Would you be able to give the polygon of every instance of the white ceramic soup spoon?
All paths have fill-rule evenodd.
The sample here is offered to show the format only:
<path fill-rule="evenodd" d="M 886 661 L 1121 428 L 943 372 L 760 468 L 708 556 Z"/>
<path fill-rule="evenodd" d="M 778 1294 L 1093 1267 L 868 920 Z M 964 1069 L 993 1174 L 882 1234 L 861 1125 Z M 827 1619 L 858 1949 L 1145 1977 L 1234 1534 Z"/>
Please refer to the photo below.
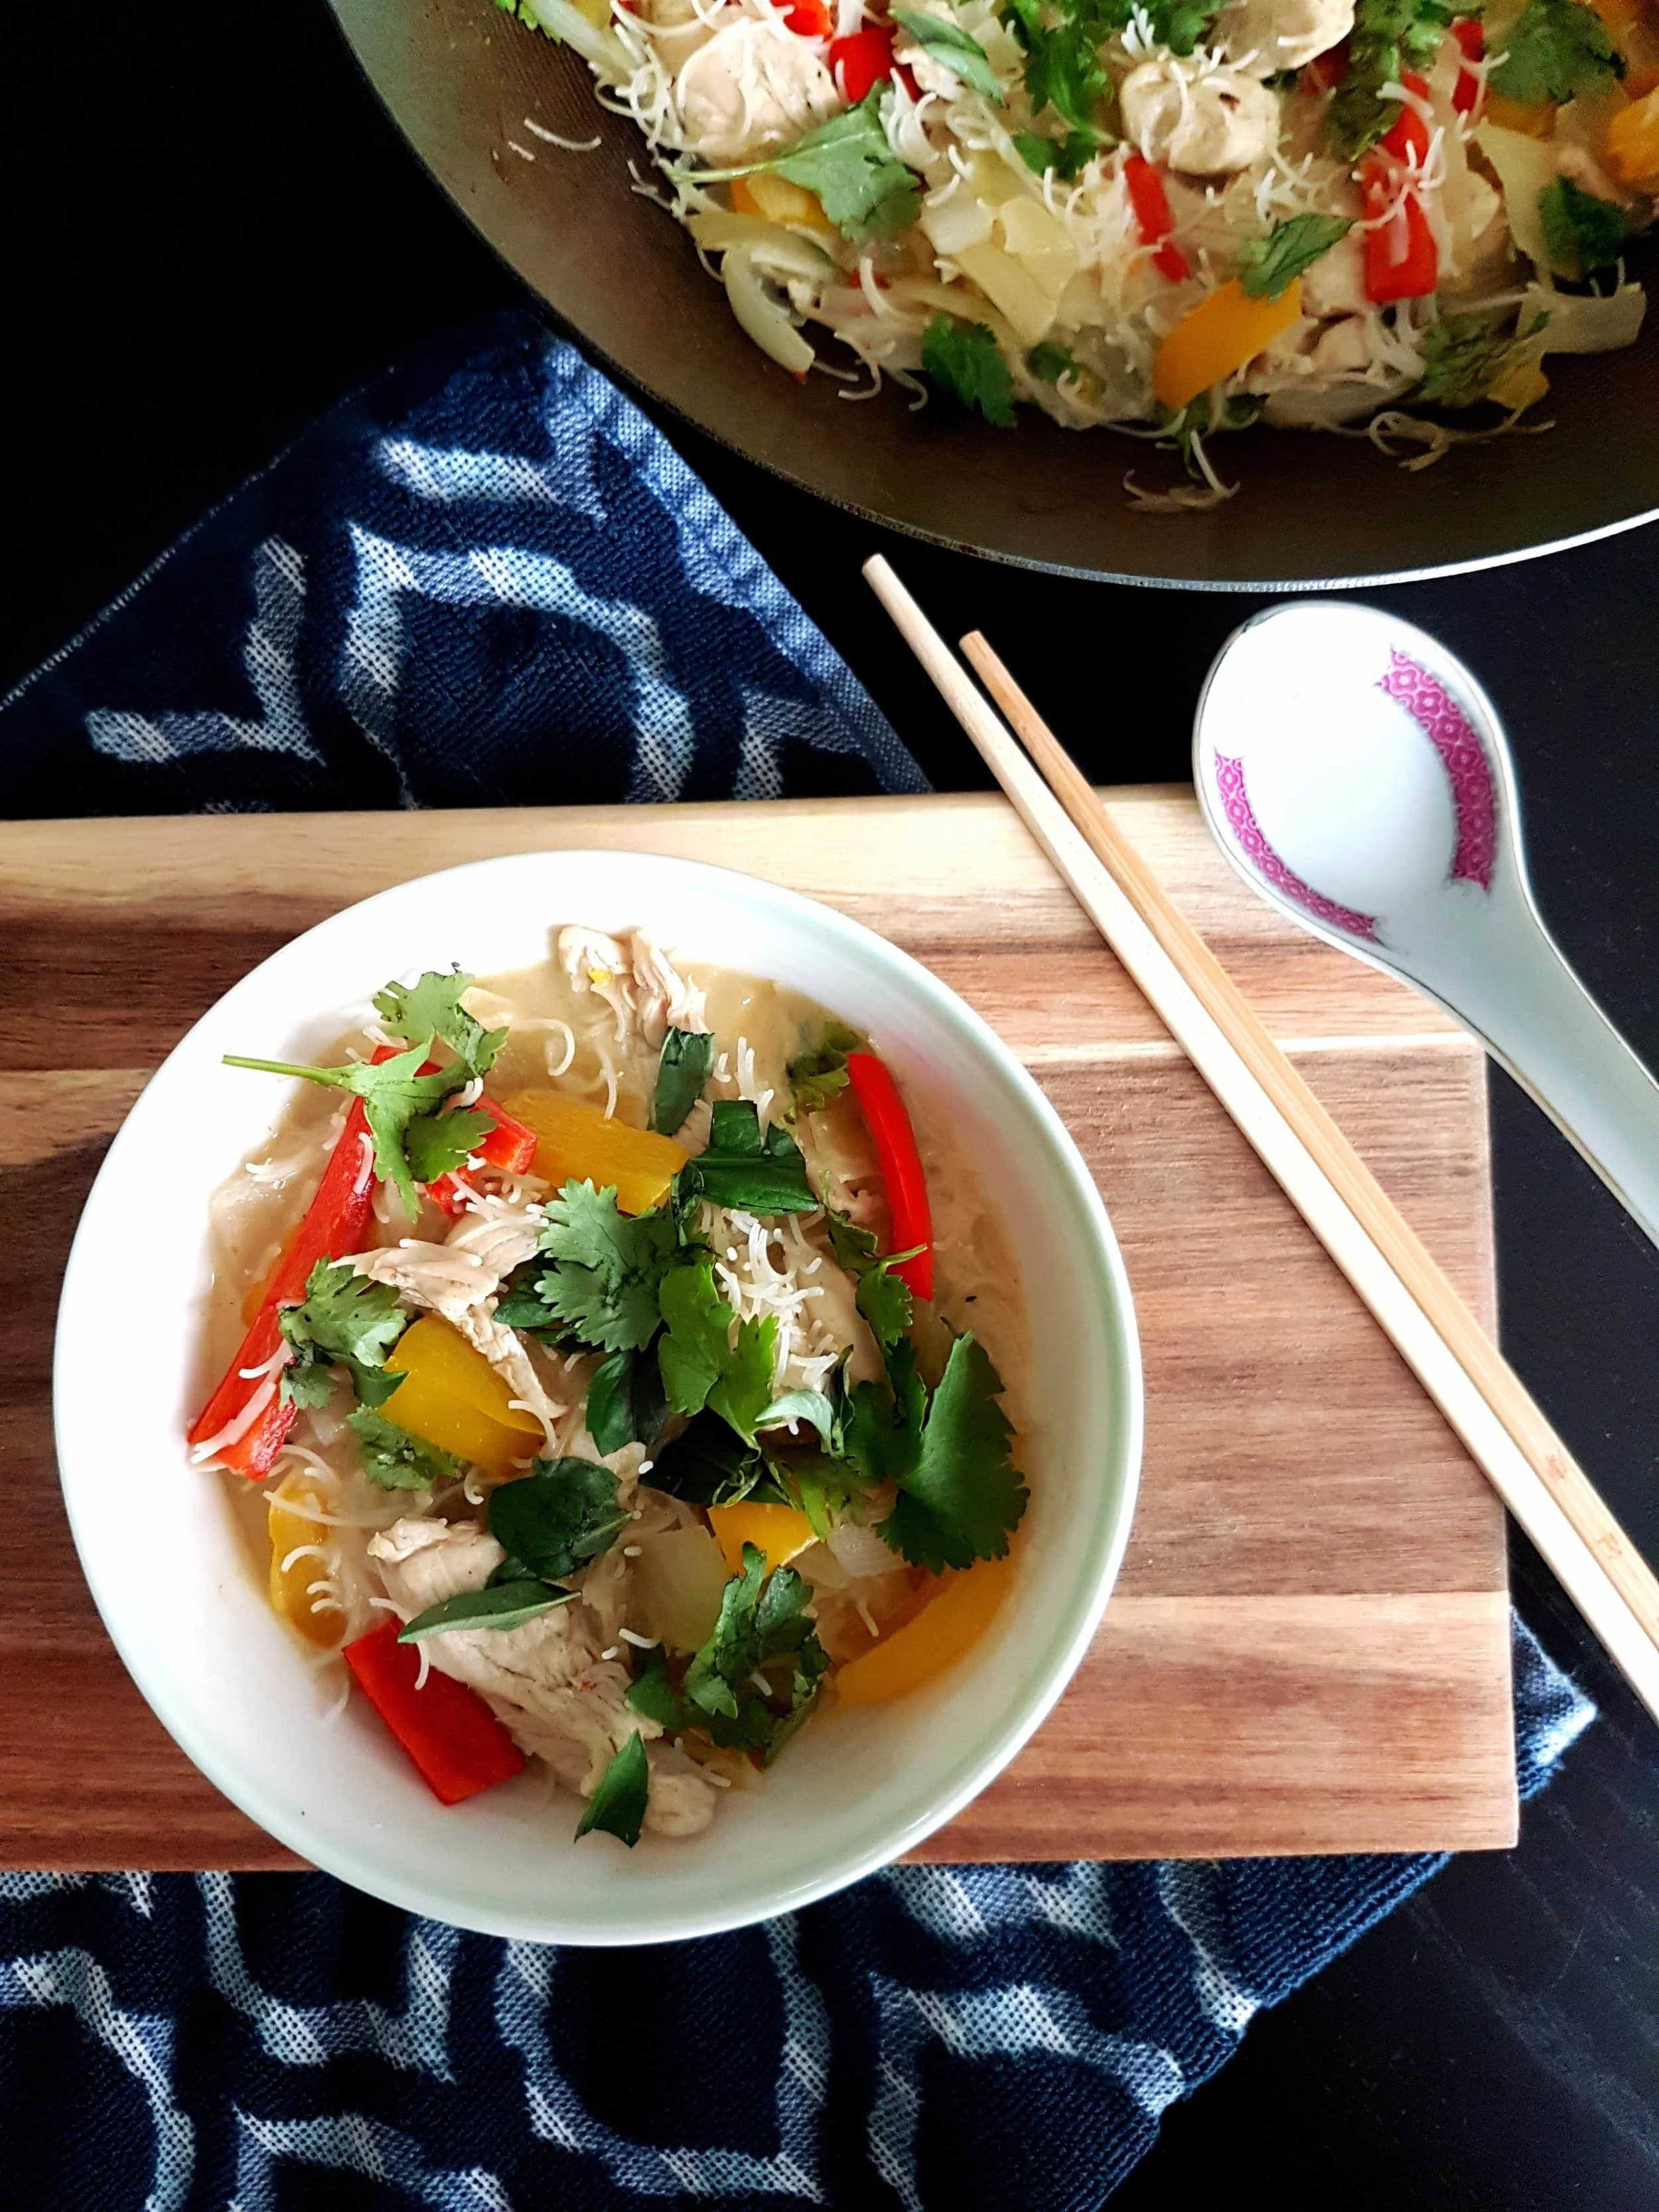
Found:
<path fill-rule="evenodd" d="M 1659 1086 L 1581 984 L 1543 925 L 1528 880 L 1512 769 L 1503 729 L 1490 700 L 1459 660 L 1419 629 L 1384 612 L 1346 603 L 1304 600 L 1264 611 L 1235 633 L 1212 665 L 1198 706 L 1194 738 L 1194 783 L 1211 830 L 1230 861 L 1263 896 L 1316 935 L 1415 984 L 1462 1022 L 1557 1122 L 1651 1239 L 1659 1243 Z"/>

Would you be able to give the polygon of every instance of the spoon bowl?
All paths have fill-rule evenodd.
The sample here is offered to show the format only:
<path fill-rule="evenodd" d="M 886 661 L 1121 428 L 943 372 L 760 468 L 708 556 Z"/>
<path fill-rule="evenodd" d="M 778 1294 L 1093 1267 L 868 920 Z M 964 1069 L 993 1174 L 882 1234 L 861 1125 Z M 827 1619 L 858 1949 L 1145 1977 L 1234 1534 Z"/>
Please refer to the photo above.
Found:
<path fill-rule="evenodd" d="M 1421 630 L 1387 613 L 1348 602 L 1305 600 L 1268 610 L 1234 632 L 1211 669 L 1200 699 L 1194 730 L 1194 783 L 1208 825 L 1228 860 L 1262 896 L 1314 934 L 1414 985 L 1462 1023 L 1556 1121 L 1650 1237 L 1659 1243 L 1659 1087 L 1593 1000 L 1548 933 L 1528 883 L 1513 769 L 1500 719 L 1483 690 L 1458 659 Z"/>

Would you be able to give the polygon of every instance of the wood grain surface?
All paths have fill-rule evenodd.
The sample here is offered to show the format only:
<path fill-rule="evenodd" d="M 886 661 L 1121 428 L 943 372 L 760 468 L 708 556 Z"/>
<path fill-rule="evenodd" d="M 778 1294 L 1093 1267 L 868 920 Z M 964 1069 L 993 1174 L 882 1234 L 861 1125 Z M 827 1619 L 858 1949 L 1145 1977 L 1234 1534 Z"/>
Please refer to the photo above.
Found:
<path fill-rule="evenodd" d="M 103 1634 L 79 1572 L 56 1487 L 49 1406 L 52 1308 L 79 1208 L 106 1144 L 154 1066 L 218 994 L 295 933 L 374 890 L 437 867 L 507 851 L 613 845 L 718 860 L 825 899 L 912 951 L 988 1018 L 1046 1088 L 1098 1179 L 1124 1249 L 1142 1332 L 1149 1412 L 1141 1499 L 1117 1595 L 1075 1684 L 1021 1759 L 920 1855 L 940 1861 L 1502 1847 L 1516 1830 L 1504 1534 L 1498 1504 L 1436 1413 L 998 796 L 674 807 L 137 820 L 0 825 L 0 997 L 8 1047 L 0 1082 L 0 1447 L 14 1535 L 0 1555 L 0 1865 L 267 1868 L 295 1863 L 209 1787 L 149 1715 Z M 1184 787 L 1111 793 L 1113 812 L 1228 967 L 1410 1220 L 1490 1324 L 1493 1281 L 1481 1054 L 1426 1001 L 1299 934 L 1236 884 L 1213 851 Z"/>

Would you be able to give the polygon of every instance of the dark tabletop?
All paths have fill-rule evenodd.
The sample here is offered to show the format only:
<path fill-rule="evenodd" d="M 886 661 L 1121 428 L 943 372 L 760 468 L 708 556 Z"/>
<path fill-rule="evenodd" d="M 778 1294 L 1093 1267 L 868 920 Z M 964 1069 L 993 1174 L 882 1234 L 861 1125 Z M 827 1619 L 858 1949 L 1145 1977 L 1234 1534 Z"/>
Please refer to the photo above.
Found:
<path fill-rule="evenodd" d="M 359 79 L 319 0 L 274 8 L 195 0 L 117 9 L 65 0 L 9 14 L 3 35 L 4 308 L 14 392 L 6 418 L 0 690 L 63 641 L 206 507 L 264 461 L 309 417 L 419 337 L 520 298 L 517 285 L 422 173 Z M 1196 2098 L 1168 2114 L 1159 2144 L 1113 2202 L 1125 2212 L 1190 2204 L 1251 2184 L 1285 2210 L 1635 2212 L 1659 2205 L 1659 1739 L 1518 1537 L 1515 1585 L 1525 1617 L 1601 1702 L 1603 1717 L 1525 1819 L 1515 1853 L 1465 1856 L 1297 1998 L 1250 2027 L 1239 2056 Z M 1375 593 L 1468 657 L 1509 719 L 1540 899 L 1568 955 L 1650 1064 L 1659 1063 L 1659 699 L 1652 530 L 1486 575 Z M 862 677 L 941 787 L 978 785 L 984 775 L 859 581 L 859 562 L 884 544 L 944 628 L 983 627 L 1097 780 L 1182 778 L 1196 686 L 1217 645 L 1256 601 L 1057 581 L 890 538 L 787 489 L 669 422 L 664 427 Z M 1497 1077 L 1492 1110 L 1504 1340 L 1510 1358 L 1650 1558 L 1659 1558 L 1659 1258 L 1541 1117 Z M 1410 479 L 1377 475 L 1378 498 L 1409 498 Z"/>

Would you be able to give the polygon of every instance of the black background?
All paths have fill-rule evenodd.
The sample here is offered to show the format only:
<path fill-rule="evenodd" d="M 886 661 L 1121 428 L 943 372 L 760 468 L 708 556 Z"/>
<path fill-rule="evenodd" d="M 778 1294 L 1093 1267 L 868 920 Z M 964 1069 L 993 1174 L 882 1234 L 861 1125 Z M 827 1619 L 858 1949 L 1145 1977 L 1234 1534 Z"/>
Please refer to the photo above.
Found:
<path fill-rule="evenodd" d="M 423 335 L 520 298 L 519 288 L 421 172 L 356 75 L 320 0 L 273 8 L 203 0 L 9 9 L 3 37 L 3 304 L 12 398 L 6 409 L 0 689 L 27 671 L 319 410 Z M 1600 1700 L 1604 1717 L 1525 1819 L 1516 1852 L 1464 1857 L 1305 1991 L 1251 2027 L 1240 2054 L 1198 2097 L 1169 2113 L 1158 2145 L 1113 2201 L 1140 2212 L 1252 2187 L 1289 2209 L 1659 2208 L 1659 1803 L 1653 1731 L 1517 1538 L 1516 1595 L 1527 1618 Z M 1540 899 L 1570 957 L 1650 1064 L 1658 1064 L 1659 672 L 1655 666 L 1656 535 L 1644 529 L 1571 553 L 1471 578 L 1371 593 L 1434 631 L 1473 663 L 1510 722 Z M 982 626 L 1098 781 L 1184 777 L 1195 690 L 1220 639 L 1257 602 L 1230 596 L 1136 591 L 1039 577 L 894 538 L 795 494 L 670 422 L 664 427 L 862 677 L 940 787 L 969 787 L 985 776 L 859 581 L 860 560 L 884 548 L 949 633 Z M 1510 1356 L 1650 1557 L 1659 1557 L 1659 1258 L 1542 1119 L 1495 1076 L 1493 1126 L 1504 1336 Z M 1378 502 L 1411 496 L 1411 480 L 1380 467 L 1368 481 Z"/>

